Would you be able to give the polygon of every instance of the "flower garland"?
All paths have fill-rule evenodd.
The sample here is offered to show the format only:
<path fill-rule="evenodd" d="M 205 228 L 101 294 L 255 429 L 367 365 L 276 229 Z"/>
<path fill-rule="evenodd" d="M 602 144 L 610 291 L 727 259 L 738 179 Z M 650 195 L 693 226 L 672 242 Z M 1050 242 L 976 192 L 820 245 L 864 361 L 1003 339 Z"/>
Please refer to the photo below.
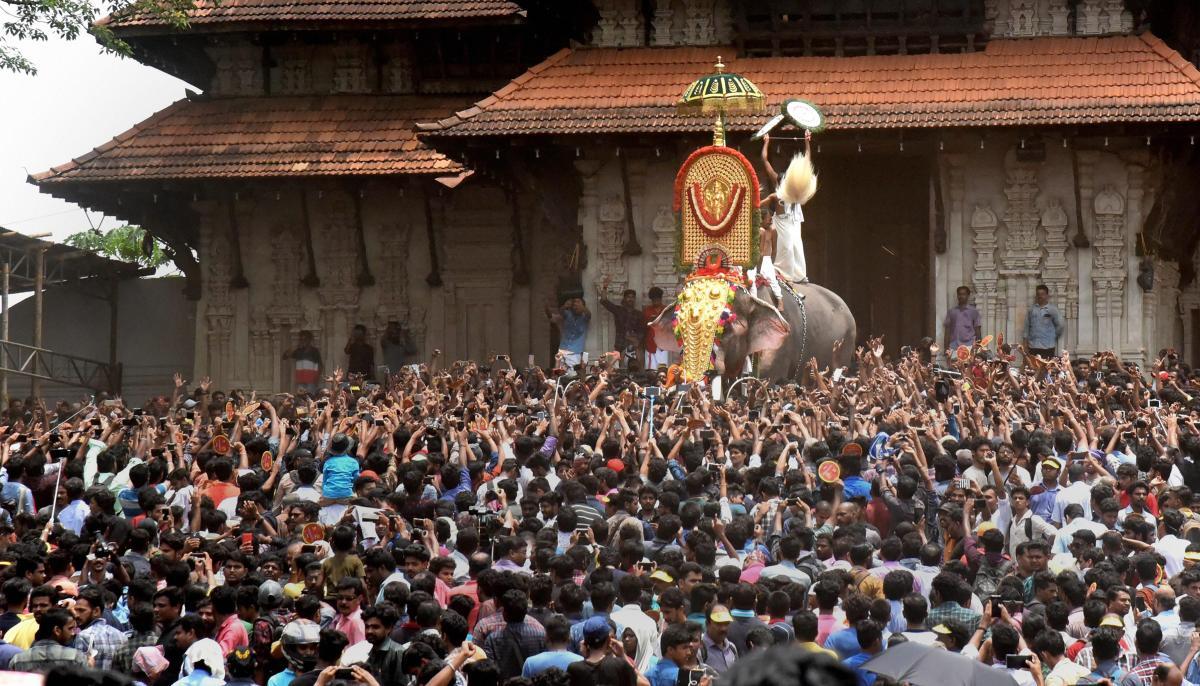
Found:
<path fill-rule="evenodd" d="M 723 216 L 715 217 L 705 205 L 702 195 L 703 192 L 698 182 L 693 182 L 688 190 L 689 200 L 689 206 L 693 216 L 705 231 L 713 237 L 719 237 L 725 235 L 732 227 L 735 219 L 740 211 L 745 195 L 745 187 L 739 184 L 733 185 L 733 195 Z"/>

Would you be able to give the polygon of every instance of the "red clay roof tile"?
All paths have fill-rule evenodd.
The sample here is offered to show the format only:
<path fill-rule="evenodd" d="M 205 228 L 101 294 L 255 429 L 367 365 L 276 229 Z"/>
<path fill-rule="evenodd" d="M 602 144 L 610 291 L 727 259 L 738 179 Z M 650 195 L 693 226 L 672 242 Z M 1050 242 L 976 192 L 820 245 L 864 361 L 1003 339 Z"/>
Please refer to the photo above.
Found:
<path fill-rule="evenodd" d="M 983 52 L 913 56 L 733 58 L 733 48 L 583 48 L 561 51 L 480 102 L 468 114 L 419 127 L 434 136 L 454 136 L 703 131 L 711 127 L 711 119 L 675 116 L 674 103 L 689 81 L 709 72 L 718 54 L 732 70 L 753 80 L 767 95 L 771 108 L 790 97 L 809 98 L 825 110 L 830 128 L 853 129 L 908 127 L 989 126 L 1192 120 L 1200 118 L 1200 73 L 1154 35 L 1145 35 L 1096 38 L 1046 38 L 990 41 Z M 762 117 L 732 117 L 731 127 L 749 131 L 761 123 Z"/>
<path fill-rule="evenodd" d="M 450 174 L 462 172 L 462 167 L 416 139 L 413 123 L 415 119 L 432 119 L 465 105 L 464 100 L 419 96 L 342 95 L 318 97 L 259 97 L 180 100 L 126 132 L 69 163 L 31 177 L 38 184 L 83 181 L 106 181 L 131 178 L 178 179 L 333 175 L 342 174 Z"/>
<path fill-rule="evenodd" d="M 189 14 L 191 28 L 216 28 L 225 25 L 273 23 L 366 22 L 398 22 L 439 20 L 516 18 L 524 16 L 524 10 L 512 0 L 355 0 L 332 2 L 317 0 L 200 0 Z M 118 31 L 125 29 L 167 28 L 168 24 L 161 18 L 150 13 L 136 12 L 125 16 L 107 16 L 96 22 Z"/>

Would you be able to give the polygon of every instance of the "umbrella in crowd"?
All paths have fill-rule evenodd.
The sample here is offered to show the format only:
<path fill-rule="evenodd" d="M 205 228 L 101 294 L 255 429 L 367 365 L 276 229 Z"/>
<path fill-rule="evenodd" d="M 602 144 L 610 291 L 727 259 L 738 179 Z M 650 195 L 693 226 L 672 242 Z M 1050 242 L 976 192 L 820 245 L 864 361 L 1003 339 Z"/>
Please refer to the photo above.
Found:
<path fill-rule="evenodd" d="M 1007 673 L 984 665 L 978 661 L 946 650 L 914 642 L 905 642 L 881 653 L 863 664 L 863 669 L 899 682 L 906 682 L 914 686 L 1016 686 L 1016 681 Z"/>

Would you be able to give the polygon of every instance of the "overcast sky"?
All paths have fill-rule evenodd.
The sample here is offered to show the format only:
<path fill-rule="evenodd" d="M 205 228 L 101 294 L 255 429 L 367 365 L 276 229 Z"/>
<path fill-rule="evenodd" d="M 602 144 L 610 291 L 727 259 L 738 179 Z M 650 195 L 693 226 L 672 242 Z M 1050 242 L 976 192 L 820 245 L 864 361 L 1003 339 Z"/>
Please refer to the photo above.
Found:
<path fill-rule="evenodd" d="M 25 180 L 29 173 L 44 171 L 85 153 L 182 97 L 188 84 L 130 59 L 103 53 L 89 35 L 73 41 L 57 40 L 20 43 L 21 50 L 39 67 L 35 76 L 0 71 L 0 192 L 0 226 L 27 234 L 51 231 L 56 241 L 90 226 L 82 208 L 40 192 Z M 107 217 L 102 226 L 109 228 L 118 225 L 114 217 Z M 102 216 L 91 213 L 92 222 L 99 222 Z"/>

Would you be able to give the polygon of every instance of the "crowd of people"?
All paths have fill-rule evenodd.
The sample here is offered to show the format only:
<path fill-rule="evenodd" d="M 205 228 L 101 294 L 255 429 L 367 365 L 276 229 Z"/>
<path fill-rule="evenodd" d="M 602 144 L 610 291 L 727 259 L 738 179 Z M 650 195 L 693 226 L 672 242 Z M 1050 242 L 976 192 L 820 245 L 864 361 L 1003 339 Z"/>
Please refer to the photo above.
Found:
<path fill-rule="evenodd" d="M 996 354 L 977 344 L 939 364 L 929 347 L 888 352 L 871 340 L 847 370 L 809 369 L 805 383 L 740 382 L 721 398 L 705 383 L 668 385 L 664 370 L 622 371 L 612 359 L 516 369 L 505 355 L 483 362 L 407 364 L 376 382 L 337 370 L 327 379 L 309 378 L 296 394 L 257 395 L 176 378 L 174 392 L 138 406 L 102 395 L 77 405 L 13 400 L 0 418 L 0 668 L 84 681 L 168 685 L 365 686 L 707 686 L 773 646 L 852 684 L 884 683 L 864 663 L 904 641 L 956 652 L 1008 673 L 1016 684 L 1050 686 L 1106 682 L 1118 686 L 1200 683 L 1200 506 L 1200 377 L 1169 350 L 1143 369 L 1108 352 L 1081 359 Z"/>

